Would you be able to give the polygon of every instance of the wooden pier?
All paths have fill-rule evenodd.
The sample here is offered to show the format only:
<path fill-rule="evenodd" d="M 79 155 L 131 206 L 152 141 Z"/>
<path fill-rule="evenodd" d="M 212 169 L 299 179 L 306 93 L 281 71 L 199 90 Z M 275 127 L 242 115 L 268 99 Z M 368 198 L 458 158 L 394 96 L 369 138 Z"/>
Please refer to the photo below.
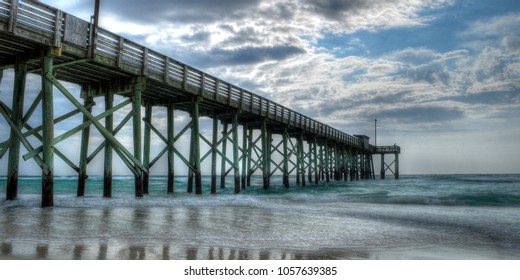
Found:
<path fill-rule="evenodd" d="M 187 192 L 202 193 L 201 165 L 204 160 L 211 163 L 211 193 L 217 192 L 217 177 L 223 188 L 227 174 L 233 173 L 235 194 L 250 185 L 251 177 L 255 172 L 263 174 L 263 188 L 269 188 L 271 175 L 282 173 L 284 186 L 289 186 L 289 176 L 294 175 L 299 186 L 318 181 L 375 179 L 372 155 L 382 154 L 381 179 L 388 169 L 398 178 L 398 146 L 369 146 L 367 136 L 352 136 L 296 112 L 288 108 L 147 48 L 99 27 L 97 15 L 89 22 L 39 2 L 27 0 L 0 0 L 0 80 L 3 69 L 14 68 L 13 106 L 0 102 L 0 113 L 10 126 L 10 138 L 0 143 L 0 159 L 7 154 L 8 169 L 6 199 L 17 199 L 20 149 L 22 144 L 28 152 L 22 156 L 24 160 L 34 160 L 42 170 L 42 207 L 53 206 L 54 158 L 58 157 L 78 173 L 78 197 L 85 194 L 88 163 L 104 150 L 104 197 L 110 197 L 112 189 L 112 161 L 114 151 L 135 176 L 135 196 L 140 197 L 148 193 L 149 171 L 162 156 L 166 155 L 168 164 L 168 182 L 164 192 L 174 192 L 174 158 L 178 158 L 189 168 Z M 28 110 L 23 113 L 26 77 L 28 73 L 39 73 L 41 77 L 41 91 Z M 54 146 L 81 131 L 80 160 L 75 164 Z M 55 94 L 62 94 L 76 109 L 55 119 L 53 98 Z M 78 114 L 83 115 L 83 123 L 60 135 L 54 135 L 54 125 Z M 167 134 L 163 134 L 152 124 L 153 109 L 161 106 L 167 109 Z M 117 134 L 131 119 L 133 132 L 133 151 L 128 150 L 117 138 Z M 174 109 L 190 113 L 191 120 L 176 136 L 174 132 Z M 105 140 L 95 151 L 88 151 L 91 128 L 96 128 Z M 200 117 L 213 119 L 212 138 L 208 139 L 200 133 Z M 176 145 L 176 141 L 188 132 L 191 136 L 189 155 L 182 154 Z M 152 135 L 162 140 L 167 146 L 152 159 L 150 148 Z M 82 86 L 81 101 L 76 99 L 62 83 L 62 80 Z M 120 124 L 114 125 L 113 113 L 127 106 L 133 108 Z M 41 125 L 37 127 L 29 126 L 28 121 L 38 106 L 42 108 Z M 102 99 L 105 105 L 105 112 L 93 116 L 92 105 Z M 395 161 L 388 165 L 384 160 L 385 154 L 395 154 Z M 28 139 L 34 136 L 42 145 L 35 148 Z M 114 105 L 114 95 L 125 97 L 125 101 Z M 207 153 L 201 154 L 201 144 L 210 146 Z M 281 141 L 273 141 L 273 135 L 281 135 Z M 218 158 L 222 173 L 217 176 Z M 227 146 L 233 150 L 228 157 Z M 144 121 L 144 132 L 140 127 Z M 142 105 L 145 113 L 141 115 Z"/>

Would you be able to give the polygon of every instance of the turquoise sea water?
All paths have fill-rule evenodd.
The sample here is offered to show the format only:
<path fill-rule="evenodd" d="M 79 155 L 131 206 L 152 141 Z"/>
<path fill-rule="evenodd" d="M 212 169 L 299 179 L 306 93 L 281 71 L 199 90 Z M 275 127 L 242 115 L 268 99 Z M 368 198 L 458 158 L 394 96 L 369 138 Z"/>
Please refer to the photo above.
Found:
<path fill-rule="evenodd" d="M 520 175 L 411 175 L 396 179 L 321 183 L 317 185 L 310 183 L 303 187 L 292 184 L 290 188 L 283 188 L 280 177 L 274 177 L 270 190 L 262 190 L 260 177 L 253 178 L 252 186 L 235 195 L 230 184 L 213 195 L 209 193 L 209 178 L 204 178 L 204 195 L 186 194 L 186 177 L 176 178 L 175 194 L 166 195 L 166 177 L 152 177 L 150 184 L 150 194 L 140 199 L 134 197 L 133 177 L 114 177 L 113 199 L 102 198 L 102 177 L 92 177 L 88 179 L 86 197 L 75 197 L 77 180 L 73 177 L 57 177 L 55 183 L 55 208 L 40 209 L 40 177 L 23 177 L 20 181 L 19 198 L 15 201 L 0 201 L 0 258 L 7 259 L 520 259 Z M 5 198 L 5 177 L 0 177 L 0 195 Z"/>

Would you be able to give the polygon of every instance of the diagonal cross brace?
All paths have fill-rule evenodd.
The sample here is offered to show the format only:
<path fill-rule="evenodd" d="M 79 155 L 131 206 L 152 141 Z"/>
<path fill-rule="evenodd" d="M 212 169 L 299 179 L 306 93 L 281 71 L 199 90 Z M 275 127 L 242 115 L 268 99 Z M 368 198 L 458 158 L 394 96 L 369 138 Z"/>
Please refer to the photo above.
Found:
<path fill-rule="evenodd" d="M 197 172 L 196 168 L 190 164 L 190 162 L 174 147 L 173 143 L 169 143 L 167 138 L 163 136 L 161 132 L 156 129 L 146 118 L 142 119 L 145 124 L 145 125 L 149 126 L 154 133 L 169 147 L 173 149 L 174 153 L 187 165 L 187 167 L 191 169 L 192 171 Z M 181 134 L 180 132 L 174 140 L 175 142 L 191 125 L 191 121 L 185 128 Z"/>
<path fill-rule="evenodd" d="M 37 96 L 28 110 L 22 120 L 22 125 L 25 125 L 37 107 L 43 96 L 42 91 L 40 91 L 40 92 Z M 10 139 L 8 139 L 0 144 L 0 147 L 4 147 L 0 149 L 0 160 L 4 156 L 8 149 L 9 145 Z"/>
<path fill-rule="evenodd" d="M 148 172 L 139 160 L 135 158 L 133 154 L 128 151 L 100 122 L 81 104 L 77 101 L 71 93 L 51 74 L 47 73 L 44 77 L 48 80 L 61 91 L 64 96 L 75 106 L 82 112 L 87 119 L 89 119 L 102 135 L 111 145 L 114 149 L 119 155 L 122 160 L 129 166 L 130 160 L 141 172 Z M 131 169 L 135 174 L 137 170 Z"/>
<path fill-rule="evenodd" d="M 71 161 L 56 147 L 54 147 L 54 151 L 56 155 L 62 159 L 66 164 L 74 170 L 79 173 L 79 167 L 77 166 Z M 42 134 L 41 136 L 38 132 L 34 132 L 33 135 L 40 141 L 44 140 L 43 139 Z M 23 125 L 28 129 L 30 130 L 34 129 L 28 124 Z"/>
<path fill-rule="evenodd" d="M 115 136 L 126 124 L 132 117 L 133 116 L 133 112 L 131 110 L 127 115 L 121 122 L 113 131 L 113 135 Z M 90 163 L 101 151 L 106 145 L 106 140 L 104 140 L 92 153 L 87 159 L 87 163 Z"/>
<path fill-rule="evenodd" d="M 92 121 L 88 121 L 83 123 L 70 130 L 59 136 L 55 137 L 53 141 L 54 145 L 55 145 L 65 140 L 73 135 L 78 132 L 88 127 L 92 124 Z M 128 100 L 114 107 L 112 110 L 106 111 L 99 115 L 94 118 L 99 120 L 105 117 L 122 108 L 132 101 Z M 43 147 L 41 146 L 23 156 L 24 160 L 27 160 L 31 158 L 36 154 L 42 152 Z M 38 127 L 27 132 L 27 133 L 34 134 L 41 130 L 41 127 Z M 71 112 L 72 114 L 78 110 L 75 110 Z M 59 121 L 54 122 L 58 123 Z"/>
<path fill-rule="evenodd" d="M 216 152 L 222 157 L 230 164 L 233 165 L 233 162 L 219 150 L 217 148 Z M 212 147 L 212 143 L 208 140 L 202 135 L 200 135 L 201 139 L 207 144 Z M 201 162 L 211 154 L 212 150 L 211 148 L 201 159 Z M 217 146 L 221 144 L 223 142 L 224 138 L 222 138 L 217 142 Z"/>
<path fill-rule="evenodd" d="M 4 103 L 0 101 L 0 111 L 8 123 L 15 133 L 17 137 L 28 151 L 32 151 L 33 149 L 32 145 L 31 145 L 23 135 L 23 133 L 17 128 L 16 124 L 11 118 L 11 117 L 8 112 L 8 108 Z M 40 167 L 45 174 L 47 175 L 51 173 L 49 167 L 44 163 L 42 158 L 38 155 L 37 154 L 34 158 L 36 162 Z"/>

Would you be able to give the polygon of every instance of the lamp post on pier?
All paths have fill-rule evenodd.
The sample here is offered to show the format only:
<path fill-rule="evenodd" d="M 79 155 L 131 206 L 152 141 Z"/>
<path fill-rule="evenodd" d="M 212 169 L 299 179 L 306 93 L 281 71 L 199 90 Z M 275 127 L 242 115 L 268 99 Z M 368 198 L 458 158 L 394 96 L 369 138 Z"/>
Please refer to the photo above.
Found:
<path fill-rule="evenodd" d="M 375 138 L 374 136 L 375 140 L 375 145 L 377 150 L 377 119 L 373 120 L 375 121 Z"/>

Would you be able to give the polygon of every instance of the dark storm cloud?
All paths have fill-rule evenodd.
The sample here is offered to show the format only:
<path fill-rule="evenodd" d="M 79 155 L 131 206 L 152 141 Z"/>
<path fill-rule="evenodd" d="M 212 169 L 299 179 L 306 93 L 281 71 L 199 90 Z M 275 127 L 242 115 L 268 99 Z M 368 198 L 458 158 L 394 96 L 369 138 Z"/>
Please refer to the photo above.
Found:
<path fill-rule="evenodd" d="M 457 120 L 464 118 L 464 111 L 458 108 L 449 107 L 445 107 L 437 105 L 421 105 L 419 106 L 415 106 L 400 108 L 395 108 L 382 110 L 376 113 L 378 114 L 373 116 L 376 117 L 397 120 L 401 122 L 408 123 L 434 123 L 450 121 Z"/>
<path fill-rule="evenodd" d="M 304 6 L 309 10 L 326 17 L 336 19 L 342 15 L 345 11 L 353 12 L 357 12 L 370 6 L 371 1 L 359 0 L 306 0 Z"/>
<path fill-rule="evenodd" d="M 382 1 L 360 0 L 304 0 L 303 3 L 304 8 L 309 11 L 313 13 L 328 19 L 337 20 L 344 20 L 345 16 L 352 15 L 356 15 L 361 13 L 364 11 L 381 6 L 386 6 L 391 3 L 396 1 Z"/>
<path fill-rule="evenodd" d="M 235 65 L 254 64 L 272 60 L 282 60 L 297 55 L 305 53 L 305 50 L 294 46 L 274 46 L 272 47 L 245 47 L 233 50 L 219 49 L 213 49 L 205 55 L 201 55 L 202 60 L 197 63 L 207 67 L 227 65 Z"/>
<path fill-rule="evenodd" d="M 112 14 L 132 20 L 151 23 L 161 21 L 189 23 L 198 22 L 212 22 L 232 17 L 236 17 L 240 15 L 241 11 L 254 10 L 261 1 L 259 0 L 192 0 L 188 1 L 182 0 L 164 0 L 142 1 L 113 0 L 102 2 L 102 8 L 106 9 Z"/>
<path fill-rule="evenodd" d="M 305 11 L 327 19 L 338 20 L 343 19 L 345 15 L 359 14 L 367 10 L 381 6 L 387 6 L 396 1 L 385 1 L 382 3 L 378 1 L 354 0 L 307 0 L 295 3 L 284 1 L 275 4 L 266 9 L 260 9 L 259 4 L 263 1 L 259 0 L 192 0 L 190 1 L 176 0 L 133 1 L 121 0 L 102 1 L 102 8 L 107 10 L 112 14 L 127 18 L 132 18 L 133 21 L 148 21 L 155 22 L 161 20 L 166 20 L 172 22 L 192 23 L 197 22 L 210 22 L 219 21 L 231 17 L 235 18 L 259 13 L 263 18 L 280 19 L 287 19 L 292 18 L 297 11 Z"/>
<path fill-rule="evenodd" d="M 187 41 L 198 43 L 202 43 L 209 42 L 211 35 L 211 33 L 206 31 L 201 31 L 199 32 L 195 32 L 194 34 L 186 35 L 182 36 L 181 39 Z"/>

